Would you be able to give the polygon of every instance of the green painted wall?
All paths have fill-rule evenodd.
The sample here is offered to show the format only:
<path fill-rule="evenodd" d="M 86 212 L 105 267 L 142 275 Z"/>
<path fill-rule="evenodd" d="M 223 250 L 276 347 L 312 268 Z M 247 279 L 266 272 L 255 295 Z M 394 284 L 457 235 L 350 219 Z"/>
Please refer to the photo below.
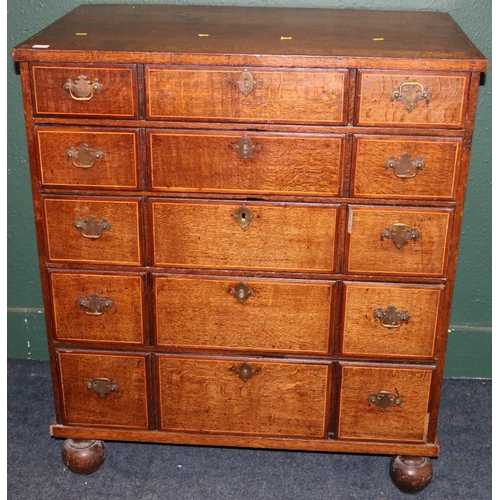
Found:
<path fill-rule="evenodd" d="M 224 0 L 214 1 L 192 0 L 164 2 L 113 0 L 86 2 L 75 0 L 8 0 L 7 82 L 8 98 L 8 188 L 7 218 L 8 250 L 8 357 L 46 359 L 48 355 L 45 338 L 43 306 L 38 268 L 34 223 L 32 208 L 20 81 L 10 56 L 10 49 L 14 46 L 82 3 L 160 3 L 305 7 L 444 11 L 450 13 L 469 37 L 492 63 L 492 0 L 394 0 L 390 2 L 379 0 Z M 466 201 L 445 371 L 446 377 L 491 377 L 491 350 L 492 328 L 491 309 L 492 269 L 491 265 L 492 195 L 491 183 L 492 173 L 491 111 L 492 77 L 489 69 L 480 88 L 476 128 L 472 148 L 469 183 Z"/>

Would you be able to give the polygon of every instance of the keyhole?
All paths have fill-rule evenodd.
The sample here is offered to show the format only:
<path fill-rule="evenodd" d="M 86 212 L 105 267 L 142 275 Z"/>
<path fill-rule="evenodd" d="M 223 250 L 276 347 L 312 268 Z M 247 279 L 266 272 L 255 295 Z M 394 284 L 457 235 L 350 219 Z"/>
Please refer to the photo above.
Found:
<path fill-rule="evenodd" d="M 246 219 L 246 214 L 247 213 L 243 212 L 242 211 L 241 216 L 242 221 L 245 221 Z"/>
<path fill-rule="evenodd" d="M 246 76 L 244 79 L 244 86 L 245 90 L 248 89 L 249 85 L 249 80 Z"/>

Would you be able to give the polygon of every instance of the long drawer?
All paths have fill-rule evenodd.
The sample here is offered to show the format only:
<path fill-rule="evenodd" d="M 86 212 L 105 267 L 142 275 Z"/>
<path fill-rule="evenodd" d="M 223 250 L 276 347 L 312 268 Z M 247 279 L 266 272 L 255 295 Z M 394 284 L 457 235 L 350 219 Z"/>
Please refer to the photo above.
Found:
<path fill-rule="evenodd" d="M 152 200 L 151 205 L 153 229 L 154 264 L 158 266 L 276 270 L 328 272 L 334 270 L 336 250 L 335 245 L 338 207 L 333 205 L 250 203 L 183 201 Z"/>
<path fill-rule="evenodd" d="M 328 418 L 328 403 L 330 386 L 331 368 L 328 363 L 244 359 L 157 356 L 159 394 L 159 430 L 191 432 L 209 432 L 270 436 L 325 437 Z"/>
<path fill-rule="evenodd" d="M 272 133 L 254 132 L 153 130 L 148 133 L 148 140 L 153 190 L 164 191 L 242 193 L 261 193 L 321 196 L 337 196 L 339 192 L 345 140 L 344 135 Z"/>
<path fill-rule="evenodd" d="M 318 353 L 329 354 L 332 334 L 332 305 L 334 298 L 334 287 L 332 283 L 297 281 L 207 278 L 155 275 L 153 284 L 155 297 L 156 339 L 159 346 L 171 348 L 211 348 L 250 351 Z"/>
<path fill-rule="evenodd" d="M 273 123 L 311 123 L 344 124 L 346 119 L 346 92 L 347 72 L 343 70 L 212 67 L 182 67 L 146 66 L 145 72 L 146 84 L 146 111 L 148 119 L 159 120 L 184 119 L 189 120 L 256 121 Z"/>

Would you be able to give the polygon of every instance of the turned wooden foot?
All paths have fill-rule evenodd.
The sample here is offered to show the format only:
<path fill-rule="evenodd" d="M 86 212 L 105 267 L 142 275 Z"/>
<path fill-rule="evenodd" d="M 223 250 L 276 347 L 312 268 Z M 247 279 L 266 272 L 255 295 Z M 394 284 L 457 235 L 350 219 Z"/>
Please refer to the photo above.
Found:
<path fill-rule="evenodd" d="M 433 471 L 431 460 L 427 457 L 400 456 L 396 456 L 391 460 L 390 467 L 390 476 L 393 482 L 399 489 L 405 493 L 416 493 L 422 490 L 431 482 Z"/>
<path fill-rule="evenodd" d="M 64 463 L 68 469 L 75 473 L 88 475 L 98 470 L 104 461 L 106 454 L 104 442 L 96 440 L 79 440 L 67 439 L 64 444 L 62 450 L 62 458 Z"/>

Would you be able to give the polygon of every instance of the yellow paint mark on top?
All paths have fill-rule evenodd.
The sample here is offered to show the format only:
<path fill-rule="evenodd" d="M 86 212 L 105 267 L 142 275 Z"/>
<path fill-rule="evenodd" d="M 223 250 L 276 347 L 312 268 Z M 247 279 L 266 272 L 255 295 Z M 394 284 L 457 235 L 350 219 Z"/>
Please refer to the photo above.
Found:
<path fill-rule="evenodd" d="M 199 33 L 198 36 L 201 37 L 206 37 L 210 36 L 209 34 L 203 33 Z"/>
<path fill-rule="evenodd" d="M 373 38 L 373 41 L 384 41 L 384 38 Z"/>
<path fill-rule="evenodd" d="M 87 34 L 87 32 L 78 32 L 74 34 L 77 36 L 86 36 Z"/>
<path fill-rule="evenodd" d="M 283 40 L 290 40 L 293 38 L 290 36 L 281 36 L 280 39 Z"/>

